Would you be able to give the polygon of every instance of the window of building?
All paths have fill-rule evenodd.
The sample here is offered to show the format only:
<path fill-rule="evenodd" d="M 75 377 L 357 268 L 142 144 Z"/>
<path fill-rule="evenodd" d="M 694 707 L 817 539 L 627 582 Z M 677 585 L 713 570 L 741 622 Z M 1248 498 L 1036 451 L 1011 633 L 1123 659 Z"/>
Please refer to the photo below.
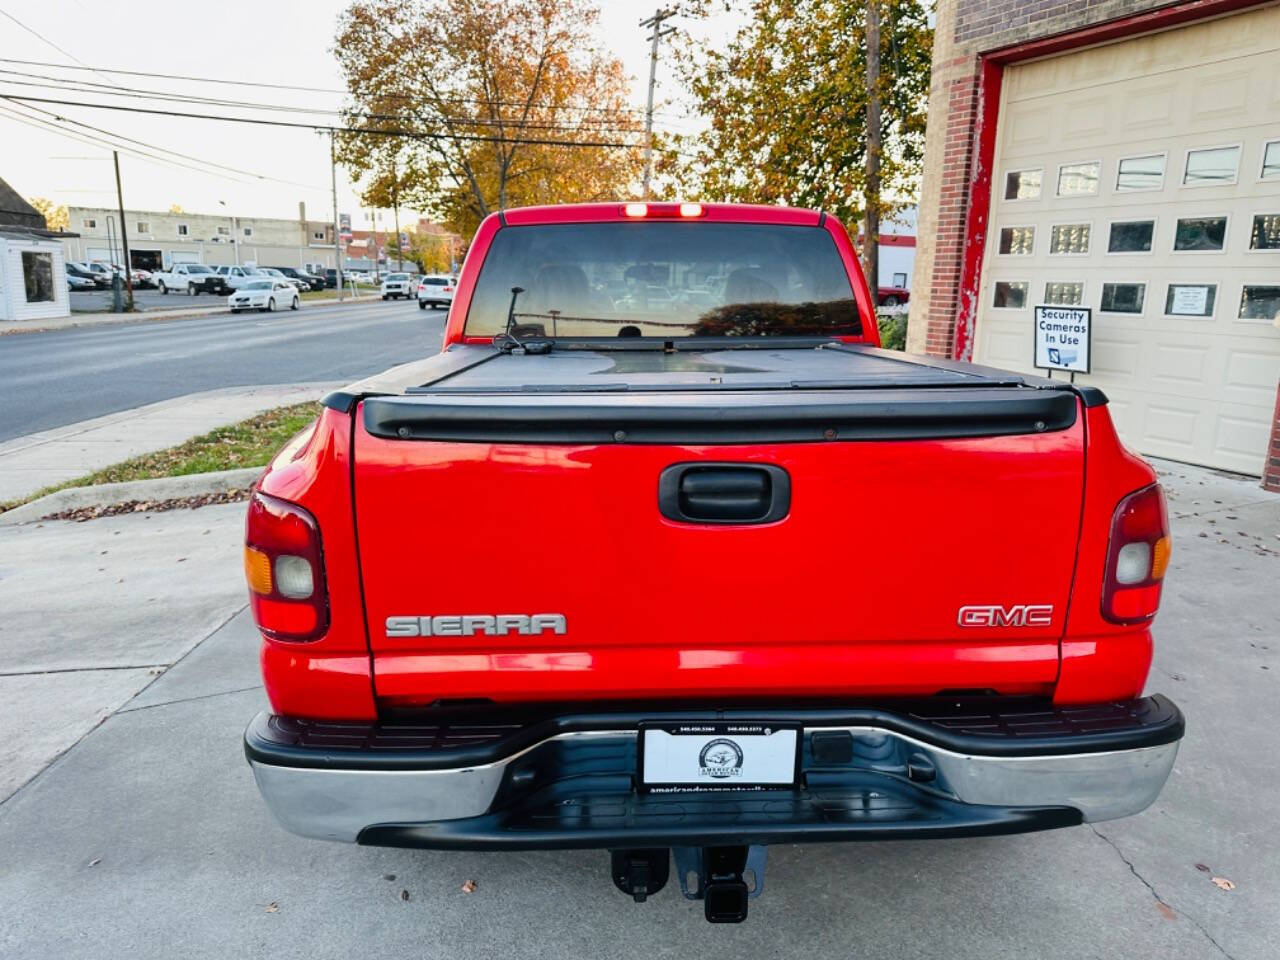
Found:
<path fill-rule="evenodd" d="M 1006 175 L 1004 200 L 1019 200 L 1038 199 L 1041 194 L 1043 171 L 1039 169 L 1033 170 L 1009 171 Z"/>
<path fill-rule="evenodd" d="M 316 240 L 322 241 L 325 239 L 325 235 L 324 231 L 313 231 L 313 239 Z"/>
<path fill-rule="evenodd" d="M 96 229 L 96 219 L 87 218 L 82 220 L 82 227 L 86 229 Z"/>
<path fill-rule="evenodd" d="M 180 236 L 189 236 L 189 228 L 188 224 L 178 224 L 177 229 L 177 234 Z"/>
<path fill-rule="evenodd" d="M 1250 249 L 1257 250 L 1280 250 L 1280 214 L 1258 214 L 1254 216 L 1250 242 Z"/>
<path fill-rule="evenodd" d="M 1083 301 L 1083 282 L 1050 282 L 1045 284 L 1044 303 L 1052 305 L 1080 305 Z"/>
<path fill-rule="evenodd" d="M 1216 284 L 1170 284 L 1167 289 L 1164 314 L 1172 316 L 1209 317 L 1213 315 L 1216 298 Z"/>
<path fill-rule="evenodd" d="M 1152 249 L 1155 221 L 1150 219 L 1141 221 L 1120 221 L 1111 223 L 1108 244 L 1108 253 L 1129 253 L 1150 252 Z"/>
<path fill-rule="evenodd" d="M 1220 251 L 1224 249 L 1228 217 L 1216 217 L 1182 218 L 1177 220 L 1174 251 Z"/>
<path fill-rule="evenodd" d="M 1263 150 L 1263 162 L 1260 177 L 1264 179 L 1280 178 L 1280 140 L 1265 143 Z"/>
<path fill-rule="evenodd" d="M 1191 150 L 1187 153 L 1183 184 L 1189 186 L 1223 184 L 1235 183 L 1241 149 L 1239 145 Z"/>
<path fill-rule="evenodd" d="M 1057 196 L 1097 195 L 1100 173 L 1100 161 L 1083 163 L 1068 164 L 1058 168 Z"/>
<path fill-rule="evenodd" d="M 222 236 L 226 236 L 230 235 L 230 228 L 226 226 L 218 226 L 217 231 L 218 235 Z"/>
<path fill-rule="evenodd" d="M 150 226 L 149 222 L 143 221 L 138 221 L 135 225 L 137 234 L 150 234 Z"/>
<path fill-rule="evenodd" d="M 1268 285 L 1245 285 L 1243 288 L 1241 302 L 1238 315 L 1239 319 L 1251 319 L 1272 321 L 1280 318 L 1280 286 Z"/>
<path fill-rule="evenodd" d="M 1124 158 L 1119 161 L 1117 173 L 1116 191 L 1140 191 L 1157 190 L 1162 187 L 1167 157 L 1163 154 Z"/>
<path fill-rule="evenodd" d="M 245 227 L 243 230 L 243 234 L 245 237 L 249 237 L 253 236 L 253 229 L 249 227 Z"/>
<path fill-rule="evenodd" d="M 1050 255 L 1079 255 L 1088 253 L 1090 244 L 1091 224 L 1087 223 L 1058 224 L 1051 227 Z"/>
<path fill-rule="evenodd" d="M 994 284 L 994 294 L 992 306 L 997 309 L 1020 309 L 1026 306 L 1029 288 L 1029 284 L 1025 282 L 1011 281 L 999 281 Z"/>
<path fill-rule="evenodd" d="M 900 288 L 905 288 L 907 283 L 907 277 L 906 273 L 897 272 L 893 274 L 893 286 Z"/>
<path fill-rule="evenodd" d="M 1003 255 L 1029 255 L 1033 252 L 1035 231 L 1035 226 L 1003 227 L 1000 232 L 998 252 Z"/>
<path fill-rule="evenodd" d="M 1103 283 L 1099 310 L 1105 312 L 1131 314 L 1142 314 L 1144 307 L 1145 283 Z"/>
<path fill-rule="evenodd" d="M 26 299 L 27 303 L 52 302 L 56 299 L 53 281 L 53 254 L 46 252 L 22 251 L 22 264 Z"/>

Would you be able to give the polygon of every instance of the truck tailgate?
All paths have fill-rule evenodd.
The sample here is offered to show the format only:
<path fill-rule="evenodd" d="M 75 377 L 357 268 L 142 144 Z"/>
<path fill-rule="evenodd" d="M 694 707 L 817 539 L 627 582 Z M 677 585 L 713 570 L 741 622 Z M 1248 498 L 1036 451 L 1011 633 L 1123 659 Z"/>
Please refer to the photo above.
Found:
<path fill-rule="evenodd" d="M 762 395 L 745 405 L 740 397 L 401 397 L 366 400 L 356 415 L 354 491 L 361 567 L 377 694 L 385 704 L 406 705 L 479 698 L 507 701 L 658 697 L 693 698 L 922 695 L 960 691 L 1047 694 L 1055 683 L 1081 516 L 1084 434 L 1073 394 L 1020 389 L 932 392 L 917 410 L 906 395 Z M 664 516 L 659 501 L 660 477 L 675 464 L 770 465 L 785 471 L 791 495 L 783 518 L 755 524 L 683 522 Z"/>

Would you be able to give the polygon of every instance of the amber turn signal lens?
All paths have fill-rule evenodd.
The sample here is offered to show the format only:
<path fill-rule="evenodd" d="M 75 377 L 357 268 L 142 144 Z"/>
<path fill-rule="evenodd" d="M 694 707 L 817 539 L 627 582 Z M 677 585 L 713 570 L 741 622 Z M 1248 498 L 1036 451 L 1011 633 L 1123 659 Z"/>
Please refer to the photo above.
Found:
<path fill-rule="evenodd" d="M 1171 540 L 1169 536 L 1162 536 L 1154 545 L 1152 560 L 1151 579 L 1156 580 L 1162 579 L 1166 572 L 1171 556 Z"/>
<path fill-rule="evenodd" d="M 252 592 L 262 596 L 269 596 L 272 592 L 273 587 L 272 583 L 271 562 L 268 555 L 252 547 L 246 546 L 244 552 L 244 563 L 245 573 L 249 588 Z"/>

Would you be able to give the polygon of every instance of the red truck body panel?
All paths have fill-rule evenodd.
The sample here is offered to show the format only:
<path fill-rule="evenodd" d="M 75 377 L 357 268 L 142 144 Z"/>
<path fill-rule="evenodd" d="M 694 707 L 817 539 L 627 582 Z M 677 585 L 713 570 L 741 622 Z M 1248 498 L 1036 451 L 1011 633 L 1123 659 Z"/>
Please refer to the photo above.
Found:
<path fill-rule="evenodd" d="M 319 522 L 330 610 L 328 632 L 309 643 L 264 639 L 260 661 L 274 712 L 299 717 L 373 720 L 381 708 L 478 699 L 506 702 L 612 699 L 875 698 L 985 692 L 1051 697 L 1060 704 L 1139 696 L 1151 661 L 1150 627 L 1109 623 L 1101 614 L 1102 585 L 1114 510 L 1123 497 L 1154 482 L 1152 468 L 1122 448 L 1105 406 L 1082 402 L 1070 427 L 1038 434 L 826 443 L 676 444 L 584 444 L 398 440 L 369 433 L 357 397 L 348 410 L 326 409 L 315 426 L 286 448 L 259 481 L 262 492 L 301 505 Z M 754 526 L 701 526 L 675 523 L 660 514 L 653 494 L 659 473 L 672 463 L 705 461 L 776 463 L 797 479 L 790 513 L 782 521 Z M 463 335 L 464 322 L 481 264 L 496 233 L 507 225 L 621 220 L 619 203 L 509 211 L 484 220 L 467 255 L 445 332 L 445 346 L 483 341 Z M 563 635 L 393 637 L 383 628 L 388 616 L 563 613 L 568 625 Z M 711 204 L 704 207 L 706 220 L 819 225 L 830 232 L 848 270 L 861 316 L 875 316 L 870 294 L 843 227 L 811 211 Z M 1026 604 L 1051 610 L 1035 623 L 1010 623 Z M 860 342 L 879 345 L 872 322 Z M 967 616 L 971 606 L 1000 612 Z"/>

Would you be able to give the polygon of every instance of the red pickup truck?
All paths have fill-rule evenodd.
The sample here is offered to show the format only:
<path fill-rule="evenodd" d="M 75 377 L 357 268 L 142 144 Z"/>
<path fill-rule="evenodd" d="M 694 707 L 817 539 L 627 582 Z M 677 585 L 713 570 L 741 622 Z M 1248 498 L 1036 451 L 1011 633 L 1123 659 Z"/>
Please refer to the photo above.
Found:
<path fill-rule="evenodd" d="M 321 417 L 279 454 L 254 488 L 248 512 L 245 563 L 271 712 L 251 721 L 244 748 L 266 802 L 285 828 L 305 836 L 392 846 L 471 850 L 610 849 L 613 883 L 640 901 L 666 884 L 674 857 L 681 888 L 714 921 L 741 921 L 761 887 L 769 843 L 959 837 L 1024 832 L 1128 816 L 1152 803 L 1169 775 L 1185 723 L 1166 697 L 1142 697 L 1170 543 L 1164 498 L 1152 469 L 1120 445 L 1102 392 L 1090 387 L 879 349 L 874 305 L 844 228 L 820 212 L 771 207 L 647 203 L 512 209 L 482 223 L 460 276 L 441 352 L 328 395 Z"/>

